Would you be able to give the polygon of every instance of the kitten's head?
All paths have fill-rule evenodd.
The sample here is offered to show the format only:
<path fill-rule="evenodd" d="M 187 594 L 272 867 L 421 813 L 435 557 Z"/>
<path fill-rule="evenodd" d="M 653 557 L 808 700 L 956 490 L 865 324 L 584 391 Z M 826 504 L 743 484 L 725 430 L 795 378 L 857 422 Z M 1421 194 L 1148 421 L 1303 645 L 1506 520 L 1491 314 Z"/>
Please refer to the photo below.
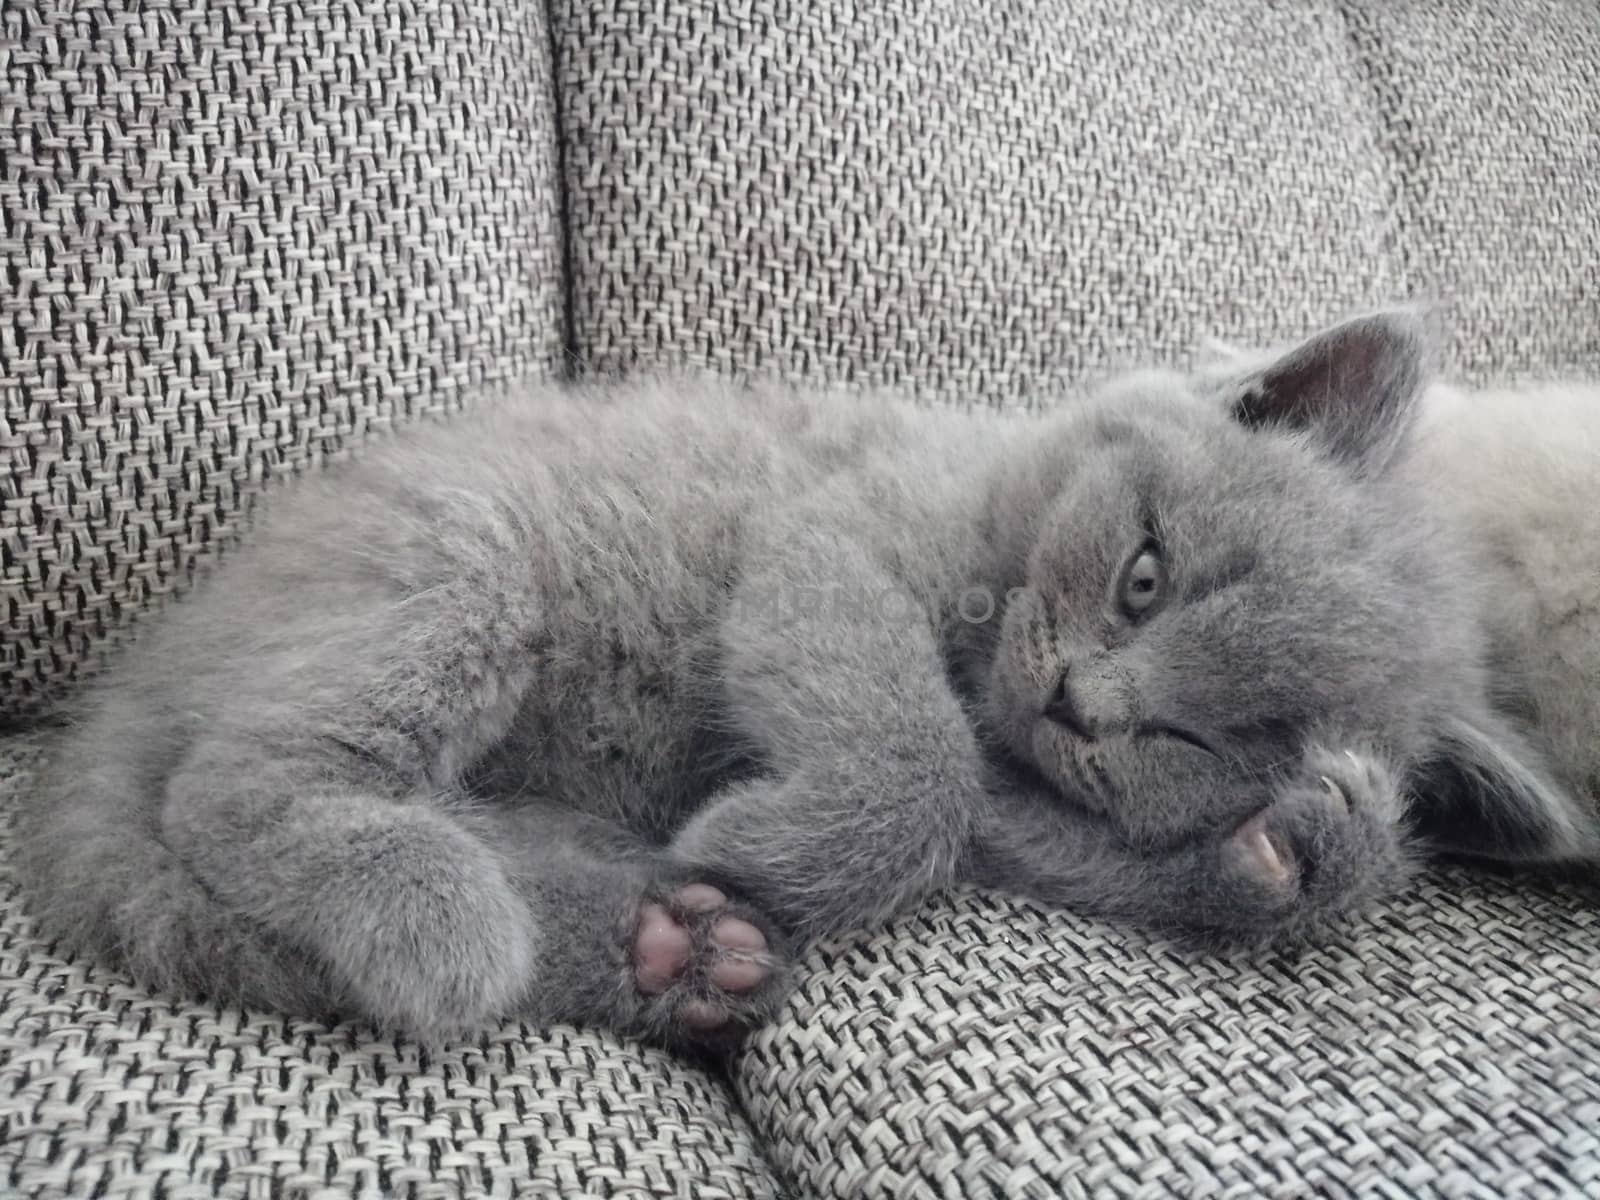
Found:
<path fill-rule="evenodd" d="M 1149 374 L 1127 378 L 1090 406 L 1065 415 L 1005 489 L 1001 521 L 1023 530 L 1023 579 L 1005 607 L 987 688 L 987 721 L 1012 756 L 1044 777 L 1063 798 L 1113 823 L 1133 846 L 1154 851 L 1246 820 L 1263 806 L 1274 781 L 1296 767 L 1306 743 L 1373 747 L 1403 771 L 1427 770 L 1479 786 L 1486 812 L 1508 798 L 1543 812 L 1534 775 L 1514 769 L 1521 742 L 1490 712 L 1473 578 L 1455 542 L 1419 495 L 1394 476 L 1424 381 L 1424 340 L 1416 320 L 1400 312 L 1345 321 L 1285 353 L 1195 377 Z"/>

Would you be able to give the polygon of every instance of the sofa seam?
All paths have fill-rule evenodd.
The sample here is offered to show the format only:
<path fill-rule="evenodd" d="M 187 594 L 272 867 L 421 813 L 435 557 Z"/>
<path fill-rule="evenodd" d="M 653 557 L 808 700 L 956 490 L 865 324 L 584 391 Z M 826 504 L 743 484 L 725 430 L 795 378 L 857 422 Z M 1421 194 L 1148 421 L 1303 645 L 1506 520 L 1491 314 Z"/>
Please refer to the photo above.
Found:
<path fill-rule="evenodd" d="M 1374 50 L 1377 40 L 1371 32 L 1357 0 L 1336 0 L 1332 7 L 1341 24 L 1344 41 L 1368 111 L 1375 150 L 1384 181 L 1384 225 L 1379 229 L 1378 247 L 1389 260 L 1396 276 L 1395 285 L 1411 300 L 1416 283 L 1416 259 L 1410 239 L 1422 209 L 1413 175 L 1408 171 L 1399 103 L 1401 96 L 1394 71 Z M 1391 109 L 1383 103 L 1386 93 L 1397 102 Z"/>
<path fill-rule="evenodd" d="M 563 84 L 561 41 L 557 26 L 556 0 L 544 0 L 543 6 L 548 47 L 551 115 L 554 137 L 555 185 L 561 280 L 561 339 L 558 379 L 569 380 L 578 374 L 582 364 L 577 342 L 575 250 L 572 222 L 572 202 L 569 173 L 568 135 Z"/>

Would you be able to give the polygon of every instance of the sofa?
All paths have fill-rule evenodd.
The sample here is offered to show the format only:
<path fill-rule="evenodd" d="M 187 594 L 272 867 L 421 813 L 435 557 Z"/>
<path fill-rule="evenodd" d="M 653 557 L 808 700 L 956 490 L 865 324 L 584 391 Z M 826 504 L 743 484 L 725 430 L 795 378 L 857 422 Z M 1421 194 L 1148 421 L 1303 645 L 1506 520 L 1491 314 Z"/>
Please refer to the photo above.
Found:
<path fill-rule="evenodd" d="M 1589 876 L 1443 866 L 1318 944 L 1290 952 L 1211 954 L 999 893 L 965 890 L 810 953 L 782 1016 L 725 1062 L 691 1062 L 594 1030 L 507 1023 L 441 1047 L 157 992 L 51 944 L 4 869 L 3 835 L 38 766 L 33 732 L 57 703 L 248 533 L 256 502 L 402 424 L 444 420 L 502 382 L 685 366 L 738 376 L 777 375 L 976 407 L 1016 420 L 1132 363 L 1186 363 L 1206 336 L 1272 343 L 1354 308 L 1405 296 L 1429 303 L 1442 330 L 1441 369 L 1462 380 L 1600 373 L 1600 17 L 1588 0 L 1490 2 L 1051 0 L 818 0 L 341 0 L 283 4 L 4 0 L 0 19 L 0 822 L 0 1194 L 24 1197 L 1057 1197 L 1600 1195 L 1600 882 Z"/>

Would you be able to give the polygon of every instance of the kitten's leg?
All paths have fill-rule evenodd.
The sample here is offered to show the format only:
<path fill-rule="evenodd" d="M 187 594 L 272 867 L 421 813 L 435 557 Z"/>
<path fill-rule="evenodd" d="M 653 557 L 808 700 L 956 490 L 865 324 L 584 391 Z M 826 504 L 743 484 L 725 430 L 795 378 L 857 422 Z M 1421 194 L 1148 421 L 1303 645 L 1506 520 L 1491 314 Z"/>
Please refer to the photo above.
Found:
<path fill-rule="evenodd" d="M 722 1044 L 768 1016 L 779 994 L 779 947 L 763 919 L 710 886 L 674 873 L 653 849 L 617 834 L 606 847 L 580 833 L 580 820 L 554 805 L 525 805 L 513 811 L 471 806 L 459 797 L 395 798 L 332 782 L 336 768 L 243 760 L 236 743 L 219 759 L 194 758 L 172 779 L 163 816 L 163 839 L 205 894 L 211 908 L 192 926 L 230 943 L 231 989 L 256 1002 L 296 1007 L 310 994 L 334 1012 L 363 1015 L 386 1028 L 428 1036 L 449 1035 L 509 1015 L 600 1024 L 666 1044 Z M 216 787 L 223 761 L 237 778 L 232 788 Z"/>
<path fill-rule="evenodd" d="M 1236 827 L 1218 830 L 1162 851 L 1134 850 L 1102 818 L 1079 811 L 1041 790 L 1019 789 L 997 798 L 993 816 L 981 834 L 971 876 L 975 882 L 1021 892 L 1052 903 L 1121 920 L 1187 932 L 1218 943 L 1280 940 L 1312 934 L 1401 885 L 1414 866 L 1403 822 L 1404 803 L 1393 772 L 1374 754 L 1315 746 L 1306 751 L 1298 768 L 1272 790 L 1263 809 Z"/>
<path fill-rule="evenodd" d="M 481 815 L 491 840 L 509 848 L 508 876 L 534 912 L 547 915 L 536 973 L 541 983 L 525 1012 L 536 1020 L 574 1020 L 582 1016 L 666 1046 L 724 1049 L 773 1015 L 786 987 L 784 946 L 764 914 L 666 861 L 659 847 L 557 804 L 525 804 Z"/>
<path fill-rule="evenodd" d="M 521 579 L 494 566 L 509 535 L 491 507 L 464 507 L 457 526 L 411 545 L 363 547 L 360 567 L 312 571 L 296 544 L 274 543 L 220 578 L 163 636 L 187 639 L 169 652 L 191 665 L 192 679 L 178 693 L 186 707 L 159 718 L 146 715 L 139 696 L 111 690 L 65 759 L 92 754 L 97 731 L 109 744 L 107 771 L 124 771 L 145 743 L 173 745 L 150 760 L 140 787 L 151 789 L 149 835 L 171 863 L 174 889 L 187 896 L 169 927 L 150 927 L 113 903 L 105 915 L 124 957 L 150 979 L 223 989 L 252 1002 L 293 1007 L 311 998 L 394 1029 L 430 1036 L 480 1024 L 533 1001 L 540 986 L 538 955 L 548 920 L 528 907 L 510 881 L 502 848 L 474 833 L 459 788 L 460 774 L 504 734 L 537 670 L 526 645 L 543 625 L 538 599 Z M 63 804 L 91 809 L 99 781 L 81 772 L 64 777 Z M 410 537 L 405 520 L 373 528 L 374 537 Z M 219 943 L 236 952 L 230 962 L 213 958 Z"/>
<path fill-rule="evenodd" d="M 381 794 L 335 763 L 277 759 L 236 743 L 202 745 L 169 780 L 158 837 L 181 871 L 205 897 L 205 907 L 186 913 L 186 945 L 173 947 L 189 961 L 164 962 L 146 951 L 131 964 L 140 975 L 191 977 L 207 990 L 219 983 L 250 1003 L 296 1008 L 310 996 L 328 1010 L 365 1017 L 385 1028 L 428 1036 L 450 1034 L 519 1009 L 536 989 L 544 932 L 512 883 L 504 855 L 473 833 L 447 797 Z M 225 947 L 232 963 L 194 962 Z M 127 940 L 136 951 L 150 940 L 137 930 Z"/>
<path fill-rule="evenodd" d="M 1272 938 L 1310 933 L 1396 890 L 1411 875 L 1416 863 L 1404 819 L 1406 806 L 1397 772 L 1370 751 L 1313 745 L 1305 749 L 1300 766 L 1275 788 L 1268 806 L 1211 846 L 1203 845 L 1192 851 L 1203 862 L 1216 861 L 1214 883 L 1200 891 L 1202 899 L 1190 917 L 1191 923 L 1220 932 Z"/>
<path fill-rule="evenodd" d="M 979 751 L 971 725 L 947 682 L 931 616 L 853 540 L 830 533 L 825 523 L 793 523 L 768 553 L 754 553 L 722 628 L 726 695 L 730 717 L 759 749 L 773 773 L 732 787 L 695 816 L 671 847 L 677 860 L 736 886 L 792 931 L 808 937 L 876 920 L 951 882 L 967 846 L 973 818 L 986 801 Z"/>
<path fill-rule="evenodd" d="M 694 879 L 583 847 L 536 820 L 514 838 L 463 795 L 462 776 L 506 731 L 536 678 L 543 619 L 536 590 L 503 564 L 534 559 L 536 551 L 490 523 L 412 545 L 360 547 L 359 567 L 325 572 L 301 547 L 323 544 L 310 535 L 245 558 L 137 648 L 146 670 L 106 681 L 52 755 L 52 779 L 19 821 L 19 860 L 32 905 L 47 928 L 125 965 L 145 983 L 303 1013 L 338 1012 L 430 1038 L 518 1012 L 660 1034 L 695 996 L 723 1000 L 731 1022 L 747 1019 L 766 1003 L 766 982 L 716 970 L 721 957 L 762 957 L 746 927 L 766 932 L 751 913 L 723 930 L 727 953 L 714 949 L 719 913 L 675 888 Z M 692 936 L 692 960 L 661 969 L 655 903 Z M 369 533 L 410 539 L 413 526 L 400 518 Z M 497 521 L 493 505 L 468 505 L 467 520 Z M 169 684 L 167 662 L 181 664 L 181 683 Z M 326 538 L 336 546 L 337 516 L 330 511 Z M 634 957 L 640 955 L 648 986 L 639 989 Z"/>

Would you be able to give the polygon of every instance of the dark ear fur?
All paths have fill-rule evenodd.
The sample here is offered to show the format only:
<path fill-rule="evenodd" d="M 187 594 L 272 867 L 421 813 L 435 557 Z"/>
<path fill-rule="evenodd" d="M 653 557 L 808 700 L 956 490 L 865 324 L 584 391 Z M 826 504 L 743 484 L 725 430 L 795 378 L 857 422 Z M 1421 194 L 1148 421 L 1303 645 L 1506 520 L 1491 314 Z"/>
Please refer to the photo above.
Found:
<path fill-rule="evenodd" d="M 1472 722 L 1455 717 L 1447 723 L 1437 756 L 1421 768 L 1410 812 L 1417 832 L 1437 850 L 1511 862 L 1559 861 L 1592 856 L 1600 846 L 1600 824 L 1587 808 L 1550 779 L 1542 768 L 1539 753 L 1502 719 L 1491 715 Z"/>
<path fill-rule="evenodd" d="M 1310 432 L 1333 456 L 1365 475 L 1382 474 L 1403 441 L 1426 376 L 1426 340 L 1420 319 L 1405 310 L 1391 310 L 1353 318 L 1321 331 L 1240 380 L 1233 399 L 1233 415 L 1247 427 L 1281 426 Z"/>

